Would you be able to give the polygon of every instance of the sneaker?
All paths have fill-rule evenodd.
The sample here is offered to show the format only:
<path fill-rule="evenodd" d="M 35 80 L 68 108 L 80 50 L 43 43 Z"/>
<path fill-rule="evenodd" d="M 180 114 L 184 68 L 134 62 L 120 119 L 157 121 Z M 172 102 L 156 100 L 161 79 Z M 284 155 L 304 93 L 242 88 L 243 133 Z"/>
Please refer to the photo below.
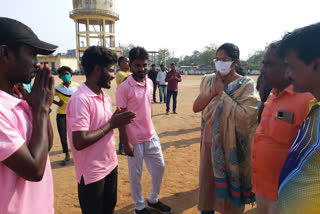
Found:
<path fill-rule="evenodd" d="M 176 110 L 175 112 L 174 110 L 173 114 L 177 114 Z"/>
<path fill-rule="evenodd" d="M 168 206 L 164 204 L 158 200 L 158 202 L 154 204 L 153 204 L 148 201 L 147 202 L 149 208 L 156 210 L 161 213 L 169 213 L 171 212 L 171 208 Z"/>
<path fill-rule="evenodd" d="M 139 210 L 135 209 L 134 212 L 134 214 L 151 214 L 151 213 L 148 209 L 144 208 L 145 209 Z"/>

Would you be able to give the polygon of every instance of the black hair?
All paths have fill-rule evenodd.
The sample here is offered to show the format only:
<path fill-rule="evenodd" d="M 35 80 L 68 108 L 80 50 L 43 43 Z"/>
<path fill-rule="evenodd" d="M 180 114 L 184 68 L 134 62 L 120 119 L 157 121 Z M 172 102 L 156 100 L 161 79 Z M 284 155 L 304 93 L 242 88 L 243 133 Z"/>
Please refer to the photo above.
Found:
<path fill-rule="evenodd" d="M 217 53 L 222 50 L 226 52 L 228 56 L 233 60 L 231 61 L 237 61 L 238 59 L 239 63 L 236 66 L 236 72 L 241 75 L 245 75 L 245 72 L 244 74 L 243 70 L 240 65 L 240 52 L 239 48 L 235 45 L 231 43 L 225 43 L 219 47 L 216 52 Z"/>
<path fill-rule="evenodd" d="M 121 55 L 118 59 L 118 63 L 119 67 L 122 62 L 126 57 L 122 56 Z"/>
<path fill-rule="evenodd" d="M 288 33 L 284 36 L 280 42 L 279 48 L 277 53 L 282 60 L 287 56 L 289 51 L 294 51 L 299 59 L 300 59 L 306 64 L 310 64 L 314 60 L 320 57 L 320 23 L 316 23 L 311 25 L 304 27 L 296 29 L 293 31 Z"/>
<path fill-rule="evenodd" d="M 164 67 L 164 64 L 160 64 L 160 67 Z"/>
<path fill-rule="evenodd" d="M 157 65 L 153 64 L 152 63 L 151 67 L 155 67 Z"/>
<path fill-rule="evenodd" d="M 147 50 L 142 47 L 138 47 L 140 46 L 136 47 L 135 47 L 130 50 L 129 54 L 129 58 L 130 62 L 132 62 L 136 59 L 148 60 L 149 59 L 149 55 L 147 51 Z"/>
<path fill-rule="evenodd" d="M 57 72 L 60 76 L 63 71 L 67 71 L 68 72 L 72 75 L 72 69 L 70 67 L 66 66 L 64 66 L 60 67 L 57 71 Z"/>
<path fill-rule="evenodd" d="M 118 59 L 117 55 L 111 50 L 104 47 L 98 46 L 91 46 L 85 51 L 81 59 L 81 64 L 84 70 L 86 77 L 88 77 L 95 67 L 97 65 L 103 67 L 110 66 L 108 65 L 116 64 Z"/>

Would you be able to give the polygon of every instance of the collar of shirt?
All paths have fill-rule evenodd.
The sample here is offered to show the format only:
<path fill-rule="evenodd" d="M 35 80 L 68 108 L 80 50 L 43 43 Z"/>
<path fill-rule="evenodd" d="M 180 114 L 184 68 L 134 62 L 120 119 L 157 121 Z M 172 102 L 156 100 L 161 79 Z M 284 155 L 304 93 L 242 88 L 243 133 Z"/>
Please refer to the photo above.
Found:
<path fill-rule="evenodd" d="M 289 86 L 279 93 L 278 96 L 277 95 L 278 89 L 273 88 L 271 92 L 275 97 L 279 97 L 286 95 L 284 94 L 294 95 L 295 93 L 293 90 L 293 86 L 291 85 Z"/>
<path fill-rule="evenodd" d="M 75 84 L 75 83 L 71 81 L 69 88 L 71 85 L 71 87 L 76 85 Z M 63 81 L 60 85 L 61 88 L 66 87 L 63 83 Z"/>
<path fill-rule="evenodd" d="M 311 110 L 314 106 L 318 104 L 320 107 L 320 101 L 319 101 L 315 98 L 309 102 L 309 108 L 310 112 Z"/>
<path fill-rule="evenodd" d="M 96 96 L 101 98 L 101 96 L 95 93 L 89 88 L 88 87 L 85 83 L 83 83 L 80 89 L 80 90 L 86 94 L 88 96 L 92 97 Z M 101 88 L 101 93 L 103 97 L 107 97 L 107 95 Z"/>
<path fill-rule="evenodd" d="M 26 103 L 26 101 L 13 96 L 1 90 L 0 91 L 0 101 L 1 105 L 10 110 L 19 104 L 19 103 L 24 102 Z M 15 90 L 18 95 L 21 95 L 19 91 L 17 90 Z"/>
<path fill-rule="evenodd" d="M 136 85 L 144 87 L 147 87 L 147 83 L 148 79 L 149 78 L 145 77 L 145 84 L 139 82 L 134 79 L 132 75 L 128 77 L 128 83 L 132 86 L 136 86 Z"/>

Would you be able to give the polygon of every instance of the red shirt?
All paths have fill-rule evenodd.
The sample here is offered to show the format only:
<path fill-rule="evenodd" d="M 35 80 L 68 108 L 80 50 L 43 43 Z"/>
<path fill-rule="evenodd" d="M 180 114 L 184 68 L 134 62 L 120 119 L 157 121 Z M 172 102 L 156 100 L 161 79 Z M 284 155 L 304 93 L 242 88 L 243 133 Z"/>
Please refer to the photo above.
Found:
<path fill-rule="evenodd" d="M 260 124 L 256 130 L 253 142 L 251 155 L 252 163 L 252 178 L 253 192 L 260 194 L 272 200 L 277 200 L 278 186 L 278 182 L 281 170 L 294 139 L 299 129 L 309 110 L 309 101 L 313 99 L 313 96 L 309 93 L 294 93 L 291 86 L 290 86 L 281 92 L 276 97 L 277 90 L 273 89 L 264 105 L 264 109 Z M 293 113 L 293 122 L 289 123 L 279 119 L 277 116 L 279 111 L 288 111 Z"/>
<path fill-rule="evenodd" d="M 179 72 L 177 71 L 171 71 L 166 74 L 166 77 L 165 81 L 168 82 L 167 90 L 170 91 L 178 91 L 178 82 L 181 82 L 181 76 Z M 175 75 L 178 79 L 170 79 L 170 78 Z"/>

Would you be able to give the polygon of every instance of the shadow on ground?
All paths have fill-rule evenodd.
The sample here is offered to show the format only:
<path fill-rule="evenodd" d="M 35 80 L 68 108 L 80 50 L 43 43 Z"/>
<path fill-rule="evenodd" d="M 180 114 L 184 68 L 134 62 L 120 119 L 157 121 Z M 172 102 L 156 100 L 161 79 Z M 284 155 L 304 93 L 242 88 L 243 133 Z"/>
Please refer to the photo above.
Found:
<path fill-rule="evenodd" d="M 160 198 L 160 201 L 168 205 L 172 208 L 171 214 L 179 214 L 186 210 L 196 206 L 198 198 L 198 189 L 195 189 L 190 191 L 184 192 L 180 192 L 168 197 Z M 133 213 L 134 208 L 134 204 L 131 204 L 127 206 L 120 209 L 115 212 L 115 214 L 124 214 Z M 155 214 L 161 214 L 157 211 L 153 211 L 150 213 Z M 174 205 L 179 205 L 175 207 Z"/>
<path fill-rule="evenodd" d="M 163 132 L 159 134 L 158 135 L 161 140 L 161 137 L 176 136 L 186 134 L 192 132 L 196 132 L 201 130 L 201 128 L 199 127 L 195 127 L 197 128 L 185 129 L 180 129 L 175 131 Z"/>
<path fill-rule="evenodd" d="M 168 149 L 168 148 L 172 146 L 176 148 L 184 148 L 189 146 L 193 144 L 199 144 L 200 146 L 200 138 L 192 138 L 194 139 L 183 140 L 173 141 L 165 143 L 161 143 L 162 149 L 162 151 L 164 151 Z"/>
<path fill-rule="evenodd" d="M 51 162 L 51 165 L 52 169 L 56 169 L 69 167 L 74 166 L 74 162 L 72 158 L 71 157 L 70 161 L 67 162 L 65 166 L 64 164 L 63 167 L 61 164 L 62 160 L 59 160 Z"/>

